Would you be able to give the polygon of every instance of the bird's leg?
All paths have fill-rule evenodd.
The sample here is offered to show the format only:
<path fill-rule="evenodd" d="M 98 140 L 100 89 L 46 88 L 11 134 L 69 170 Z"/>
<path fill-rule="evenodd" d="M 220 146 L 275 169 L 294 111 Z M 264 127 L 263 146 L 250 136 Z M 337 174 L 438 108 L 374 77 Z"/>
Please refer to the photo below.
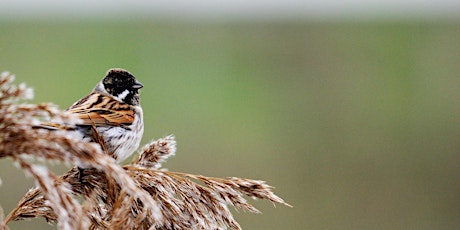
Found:
<path fill-rule="evenodd" d="M 79 173 L 78 177 L 80 184 L 83 184 L 85 181 L 83 179 L 85 171 L 85 168 L 80 168 L 82 167 L 77 166 L 78 172 Z"/>

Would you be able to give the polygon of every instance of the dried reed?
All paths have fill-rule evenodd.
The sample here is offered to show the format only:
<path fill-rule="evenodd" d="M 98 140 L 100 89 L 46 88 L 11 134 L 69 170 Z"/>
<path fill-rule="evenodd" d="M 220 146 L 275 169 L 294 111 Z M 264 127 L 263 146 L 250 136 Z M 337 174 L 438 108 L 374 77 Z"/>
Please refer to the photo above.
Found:
<path fill-rule="evenodd" d="M 51 104 L 30 104 L 18 103 L 33 98 L 33 91 L 22 83 L 18 86 L 12 84 L 14 76 L 8 73 L 2 73 L 0 79 L 0 157 L 10 157 L 20 164 L 21 169 L 33 177 L 38 187 L 27 192 L 16 208 L 3 220 L 0 209 L 0 229 L 7 229 L 6 224 L 11 221 L 42 217 L 51 223 L 56 223 L 59 229 L 234 229 L 242 229 L 229 210 L 228 205 L 247 211 L 258 213 L 257 209 L 246 201 L 244 196 L 263 199 L 290 206 L 272 192 L 271 187 L 263 181 L 238 178 L 216 178 L 177 172 L 171 172 L 161 168 L 162 163 L 176 153 L 176 143 L 173 135 L 151 142 L 142 148 L 138 157 L 130 164 L 123 166 L 118 165 L 113 158 L 104 153 L 102 140 L 98 143 L 84 143 L 78 135 L 63 131 L 53 131 L 31 128 L 45 121 L 52 120 L 76 125 L 78 120 Z M 85 167 L 83 170 L 73 168 L 63 175 L 57 176 L 35 159 L 56 160 Z"/>

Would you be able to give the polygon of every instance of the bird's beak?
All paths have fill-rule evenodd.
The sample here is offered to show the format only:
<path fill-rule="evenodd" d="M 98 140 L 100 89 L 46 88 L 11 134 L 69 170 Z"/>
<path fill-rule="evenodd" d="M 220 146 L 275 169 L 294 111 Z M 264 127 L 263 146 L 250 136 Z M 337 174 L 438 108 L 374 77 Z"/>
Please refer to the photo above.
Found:
<path fill-rule="evenodd" d="M 143 87 L 143 86 L 140 82 L 136 80 L 132 87 L 134 89 L 139 89 Z"/>

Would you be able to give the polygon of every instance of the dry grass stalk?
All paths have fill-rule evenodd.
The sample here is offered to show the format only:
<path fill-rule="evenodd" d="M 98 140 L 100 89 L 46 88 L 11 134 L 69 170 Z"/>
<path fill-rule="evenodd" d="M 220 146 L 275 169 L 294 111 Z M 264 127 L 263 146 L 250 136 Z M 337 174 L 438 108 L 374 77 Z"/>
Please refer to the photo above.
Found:
<path fill-rule="evenodd" d="M 43 202 L 57 212 L 57 224 L 60 229 L 84 229 L 83 225 L 87 222 L 83 219 L 82 220 L 83 215 L 81 207 L 77 201 L 71 197 L 71 191 L 67 183 L 58 183 L 56 176 L 44 167 L 39 165 L 31 164 L 20 157 L 16 158 L 22 169 L 32 175 L 48 199 Z M 51 200 L 54 202 L 49 202 Z"/>
<path fill-rule="evenodd" d="M 0 79 L 0 157 L 11 157 L 19 163 L 20 167 L 34 177 L 38 187 L 29 191 L 3 222 L 0 218 L 0 229 L 10 221 L 41 217 L 52 223 L 56 223 L 59 229 L 242 229 L 229 210 L 228 205 L 250 212 L 259 212 L 256 208 L 248 203 L 244 196 L 269 200 L 274 203 L 289 205 L 271 191 L 271 187 L 263 181 L 238 178 L 215 178 L 184 173 L 165 171 L 160 165 L 176 152 L 176 142 L 172 135 L 153 142 L 143 147 L 139 155 L 130 165 L 120 166 L 100 148 L 98 144 L 81 142 L 81 137 L 71 135 L 65 132 L 52 132 L 40 129 L 33 129 L 32 126 L 51 119 L 69 123 L 79 122 L 50 104 L 17 104 L 18 101 L 32 98 L 31 90 L 23 85 L 17 87 L 11 84 L 13 76 L 4 72 Z M 76 167 L 58 178 L 46 168 L 33 161 L 35 158 L 61 161 L 86 167 L 81 173 Z M 77 197 L 83 197 L 82 203 L 77 201 Z"/>

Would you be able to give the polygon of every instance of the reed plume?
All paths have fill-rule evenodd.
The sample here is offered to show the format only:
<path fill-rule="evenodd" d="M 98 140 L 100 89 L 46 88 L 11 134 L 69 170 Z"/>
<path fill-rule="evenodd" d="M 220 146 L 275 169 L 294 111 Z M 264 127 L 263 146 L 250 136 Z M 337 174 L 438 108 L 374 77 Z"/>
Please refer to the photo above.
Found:
<path fill-rule="evenodd" d="M 263 181 L 232 177 L 218 178 L 164 170 L 161 164 L 176 153 L 176 141 L 172 135 L 153 141 L 142 148 L 138 156 L 129 164 L 122 166 L 118 165 L 115 160 L 105 153 L 103 139 L 96 143 L 85 143 L 78 134 L 62 131 L 51 131 L 43 129 L 33 129 L 35 125 L 51 120 L 72 124 L 78 124 L 79 120 L 60 110 L 55 105 L 48 103 L 26 105 L 25 101 L 34 97 L 32 89 L 23 84 L 17 86 L 13 84 L 14 76 L 4 71 L 0 77 L 0 158 L 9 157 L 16 161 L 21 169 L 34 178 L 38 187 L 28 191 L 13 211 L 4 219 L 0 208 L 0 229 L 7 229 L 8 222 L 41 217 L 45 218 L 47 222 L 56 224 L 59 229 L 233 229 L 242 229 L 229 210 L 229 206 L 255 213 L 260 211 L 248 203 L 245 197 L 258 198 L 289 206 L 285 201 L 272 192 L 272 188 Z M 74 167 L 64 174 L 57 176 L 40 162 L 44 160 L 56 160 L 68 164 L 84 166 L 83 170 Z"/>

